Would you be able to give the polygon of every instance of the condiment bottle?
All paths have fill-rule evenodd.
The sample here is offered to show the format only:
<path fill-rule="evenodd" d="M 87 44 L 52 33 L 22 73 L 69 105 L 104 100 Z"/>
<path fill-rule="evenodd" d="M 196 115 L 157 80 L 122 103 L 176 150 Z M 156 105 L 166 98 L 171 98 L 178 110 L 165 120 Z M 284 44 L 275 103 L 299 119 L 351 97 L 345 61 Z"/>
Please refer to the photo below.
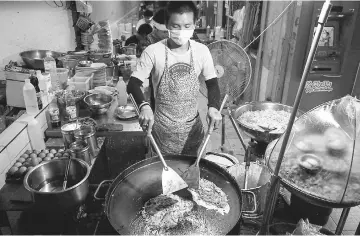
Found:
<path fill-rule="evenodd" d="M 122 76 L 120 76 L 116 87 L 118 92 L 117 98 L 118 102 L 118 106 L 126 106 L 127 104 L 127 97 L 126 86 Z"/>
<path fill-rule="evenodd" d="M 42 131 L 41 127 L 38 121 L 34 118 L 28 122 L 28 132 L 29 138 L 32 148 L 38 150 L 42 150 L 46 147 L 44 139 L 44 135 Z"/>
<path fill-rule="evenodd" d="M 26 110 L 27 114 L 32 115 L 36 115 L 39 111 L 36 94 L 36 91 L 34 87 L 30 82 L 30 79 L 25 79 L 25 84 L 23 87 L 23 93 Z"/>
<path fill-rule="evenodd" d="M 54 96 L 49 105 L 49 113 L 51 126 L 54 128 L 60 127 L 61 123 L 60 118 L 60 111 L 57 102 L 57 98 Z"/>
<path fill-rule="evenodd" d="M 30 83 L 34 86 L 36 93 L 37 101 L 38 105 L 38 109 L 41 110 L 43 106 L 41 96 L 41 92 L 39 86 L 39 82 L 36 76 L 35 77 L 35 72 L 34 70 L 30 70 L 30 75 L 29 80 L 30 78 Z"/>
<path fill-rule="evenodd" d="M 73 121 L 76 120 L 77 116 L 77 110 L 75 98 L 70 94 L 69 94 L 67 95 L 66 96 L 66 106 L 65 111 L 66 109 L 66 115 L 69 121 Z"/>
<path fill-rule="evenodd" d="M 206 35 L 208 39 L 210 36 L 210 26 L 208 25 L 206 29 Z"/>

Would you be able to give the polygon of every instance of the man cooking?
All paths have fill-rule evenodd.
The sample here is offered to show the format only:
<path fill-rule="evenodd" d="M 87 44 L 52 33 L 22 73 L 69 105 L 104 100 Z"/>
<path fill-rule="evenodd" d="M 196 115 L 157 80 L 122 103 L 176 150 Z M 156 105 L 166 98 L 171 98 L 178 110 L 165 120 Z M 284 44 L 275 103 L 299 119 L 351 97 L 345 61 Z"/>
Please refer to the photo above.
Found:
<path fill-rule="evenodd" d="M 181 154 L 196 155 L 204 137 L 203 125 L 198 112 L 197 105 L 200 84 L 199 83 L 198 76 L 202 73 L 205 78 L 208 91 L 208 117 L 212 123 L 217 128 L 222 118 L 218 110 L 220 105 L 220 92 L 212 58 L 209 49 L 204 45 L 191 40 L 195 26 L 197 10 L 193 2 L 187 1 L 170 1 L 166 8 L 166 24 L 169 34 L 169 38 L 160 41 L 147 47 L 143 52 L 131 77 L 127 87 L 128 93 L 132 94 L 140 109 L 139 121 L 142 128 L 152 133 L 163 154 Z M 141 90 L 142 83 L 152 74 L 152 83 L 154 86 L 155 108 L 154 114 L 149 103 L 145 102 L 144 96 Z"/>

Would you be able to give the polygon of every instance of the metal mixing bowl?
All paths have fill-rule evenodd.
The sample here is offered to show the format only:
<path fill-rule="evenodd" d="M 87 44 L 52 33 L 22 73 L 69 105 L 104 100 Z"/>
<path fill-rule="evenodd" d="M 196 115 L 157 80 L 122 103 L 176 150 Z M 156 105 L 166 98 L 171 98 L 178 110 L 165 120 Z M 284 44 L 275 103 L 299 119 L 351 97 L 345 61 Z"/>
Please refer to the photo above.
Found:
<path fill-rule="evenodd" d="M 240 127 L 248 136 L 257 141 L 268 143 L 269 143 L 278 138 L 283 134 L 281 133 L 275 133 L 264 131 L 257 130 L 244 124 L 240 122 L 237 118 L 247 111 L 273 110 L 278 111 L 282 111 L 280 110 L 286 111 L 291 113 L 293 108 L 289 106 L 283 104 L 270 102 L 263 102 L 253 101 L 255 102 L 246 103 L 242 105 L 237 108 L 232 110 L 232 115 L 239 125 Z M 301 116 L 304 112 L 298 111 L 296 115 L 297 118 Z"/>
<path fill-rule="evenodd" d="M 65 54 L 66 53 L 62 53 L 48 50 L 28 50 L 30 51 L 26 51 L 22 52 L 19 54 L 28 68 L 42 70 L 44 69 L 44 58 L 46 57 L 46 53 L 49 52 L 50 52 L 52 57 L 57 61 L 58 61 L 58 58 L 64 56 Z"/>
<path fill-rule="evenodd" d="M 85 103 L 90 111 L 95 114 L 103 114 L 107 112 L 110 107 L 113 100 L 113 96 L 99 93 L 100 94 L 91 94 L 85 97 L 84 100 Z"/>
<path fill-rule="evenodd" d="M 93 62 L 91 61 L 79 61 L 78 65 L 81 67 L 90 67 L 91 66 Z"/>

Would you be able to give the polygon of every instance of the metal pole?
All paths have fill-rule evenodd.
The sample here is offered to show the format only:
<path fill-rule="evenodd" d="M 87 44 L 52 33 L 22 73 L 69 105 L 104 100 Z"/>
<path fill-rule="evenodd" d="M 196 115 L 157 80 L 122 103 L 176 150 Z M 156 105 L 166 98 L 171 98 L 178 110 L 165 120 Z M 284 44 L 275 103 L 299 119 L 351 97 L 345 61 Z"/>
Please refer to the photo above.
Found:
<path fill-rule="evenodd" d="M 342 232 L 348 216 L 351 208 L 344 208 L 342 212 L 338 223 L 337 226 L 335 233 L 335 235 L 341 235 Z"/>
<path fill-rule="evenodd" d="M 260 235 L 264 235 L 269 233 L 269 222 L 272 215 L 273 215 L 274 205 L 276 202 L 277 195 L 279 191 L 280 183 L 280 177 L 278 176 L 280 168 L 292 128 L 303 93 L 307 78 L 318 44 L 323 28 L 328 16 L 332 6 L 330 3 L 330 0 L 326 0 L 323 6 L 318 20 L 318 24 L 311 46 L 307 59 L 300 83 L 295 100 L 289 121 L 284 136 L 274 173 L 271 179 L 271 186 L 268 192 L 268 195 L 266 199 L 270 199 L 266 203 L 264 216 L 263 220 L 262 225 L 259 232 Z"/>

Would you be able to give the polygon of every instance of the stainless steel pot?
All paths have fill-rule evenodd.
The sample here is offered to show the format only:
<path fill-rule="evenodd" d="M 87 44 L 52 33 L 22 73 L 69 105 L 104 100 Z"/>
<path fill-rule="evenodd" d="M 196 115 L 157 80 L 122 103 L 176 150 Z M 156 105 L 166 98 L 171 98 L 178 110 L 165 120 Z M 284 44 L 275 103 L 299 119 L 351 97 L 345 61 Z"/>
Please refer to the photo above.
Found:
<path fill-rule="evenodd" d="M 79 141 L 85 141 L 88 145 L 90 154 L 94 157 L 96 156 L 96 152 L 98 148 L 96 132 L 96 130 L 94 126 L 81 126 L 80 129 L 75 131 L 74 135 L 76 140 Z"/>
<path fill-rule="evenodd" d="M 89 148 L 88 144 L 84 141 L 76 141 L 70 145 L 69 150 L 73 158 L 75 158 L 80 159 L 86 161 L 90 166 L 91 164 L 91 159 L 89 153 Z"/>
<path fill-rule="evenodd" d="M 69 159 L 67 158 L 62 158 L 60 159 L 56 159 L 39 164 L 31 170 L 25 175 L 23 183 L 25 188 L 32 194 L 32 197 L 36 207 L 40 209 L 56 211 L 61 211 L 73 209 L 78 206 L 81 205 L 86 198 L 89 190 L 89 185 L 88 178 L 90 174 L 90 168 L 84 160 L 75 159 L 71 159 L 71 161 L 67 183 L 68 188 L 64 190 L 62 189 L 64 177 Z"/>
<path fill-rule="evenodd" d="M 61 131 L 65 148 L 68 149 L 70 146 L 70 144 L 76 141 L 74 132 L 80 128 L 80 126 L 75 122 L 71 122 L 66 124 L 65 124 L 61 127 Z"/>
<path fill-rule="evenodd" d="M 265 209 L 266 199 L 267 193 L 270 187 L 271 173 L 267 166 L 253 162 L 251 161 L 248 173 L 248 184 L 247 189 L 242 189 L 244 188 L 245 166 L 246 163 L 237 164 L 228 168 L 228 172 L 236 179 L 237 183 L 241 189 L 242 195 L 242 216 L 245 218 L 250 218 L 252 219 L 259 218 L 262 216 Z"/>
<path fill-rule="evenodd" d="M 65 53 L 58 52 L 47 50 L 28 50 L 30 51 L 26 51 L 22 52 L 19 54 L 22 59 L 28 68 L 42 70 L 44 69 L 44 58 L 46 57 L 46 53 L 50 51 L 51 55 L 56 61 L 58 64 L 58 58 L 65 55 Z"/>

